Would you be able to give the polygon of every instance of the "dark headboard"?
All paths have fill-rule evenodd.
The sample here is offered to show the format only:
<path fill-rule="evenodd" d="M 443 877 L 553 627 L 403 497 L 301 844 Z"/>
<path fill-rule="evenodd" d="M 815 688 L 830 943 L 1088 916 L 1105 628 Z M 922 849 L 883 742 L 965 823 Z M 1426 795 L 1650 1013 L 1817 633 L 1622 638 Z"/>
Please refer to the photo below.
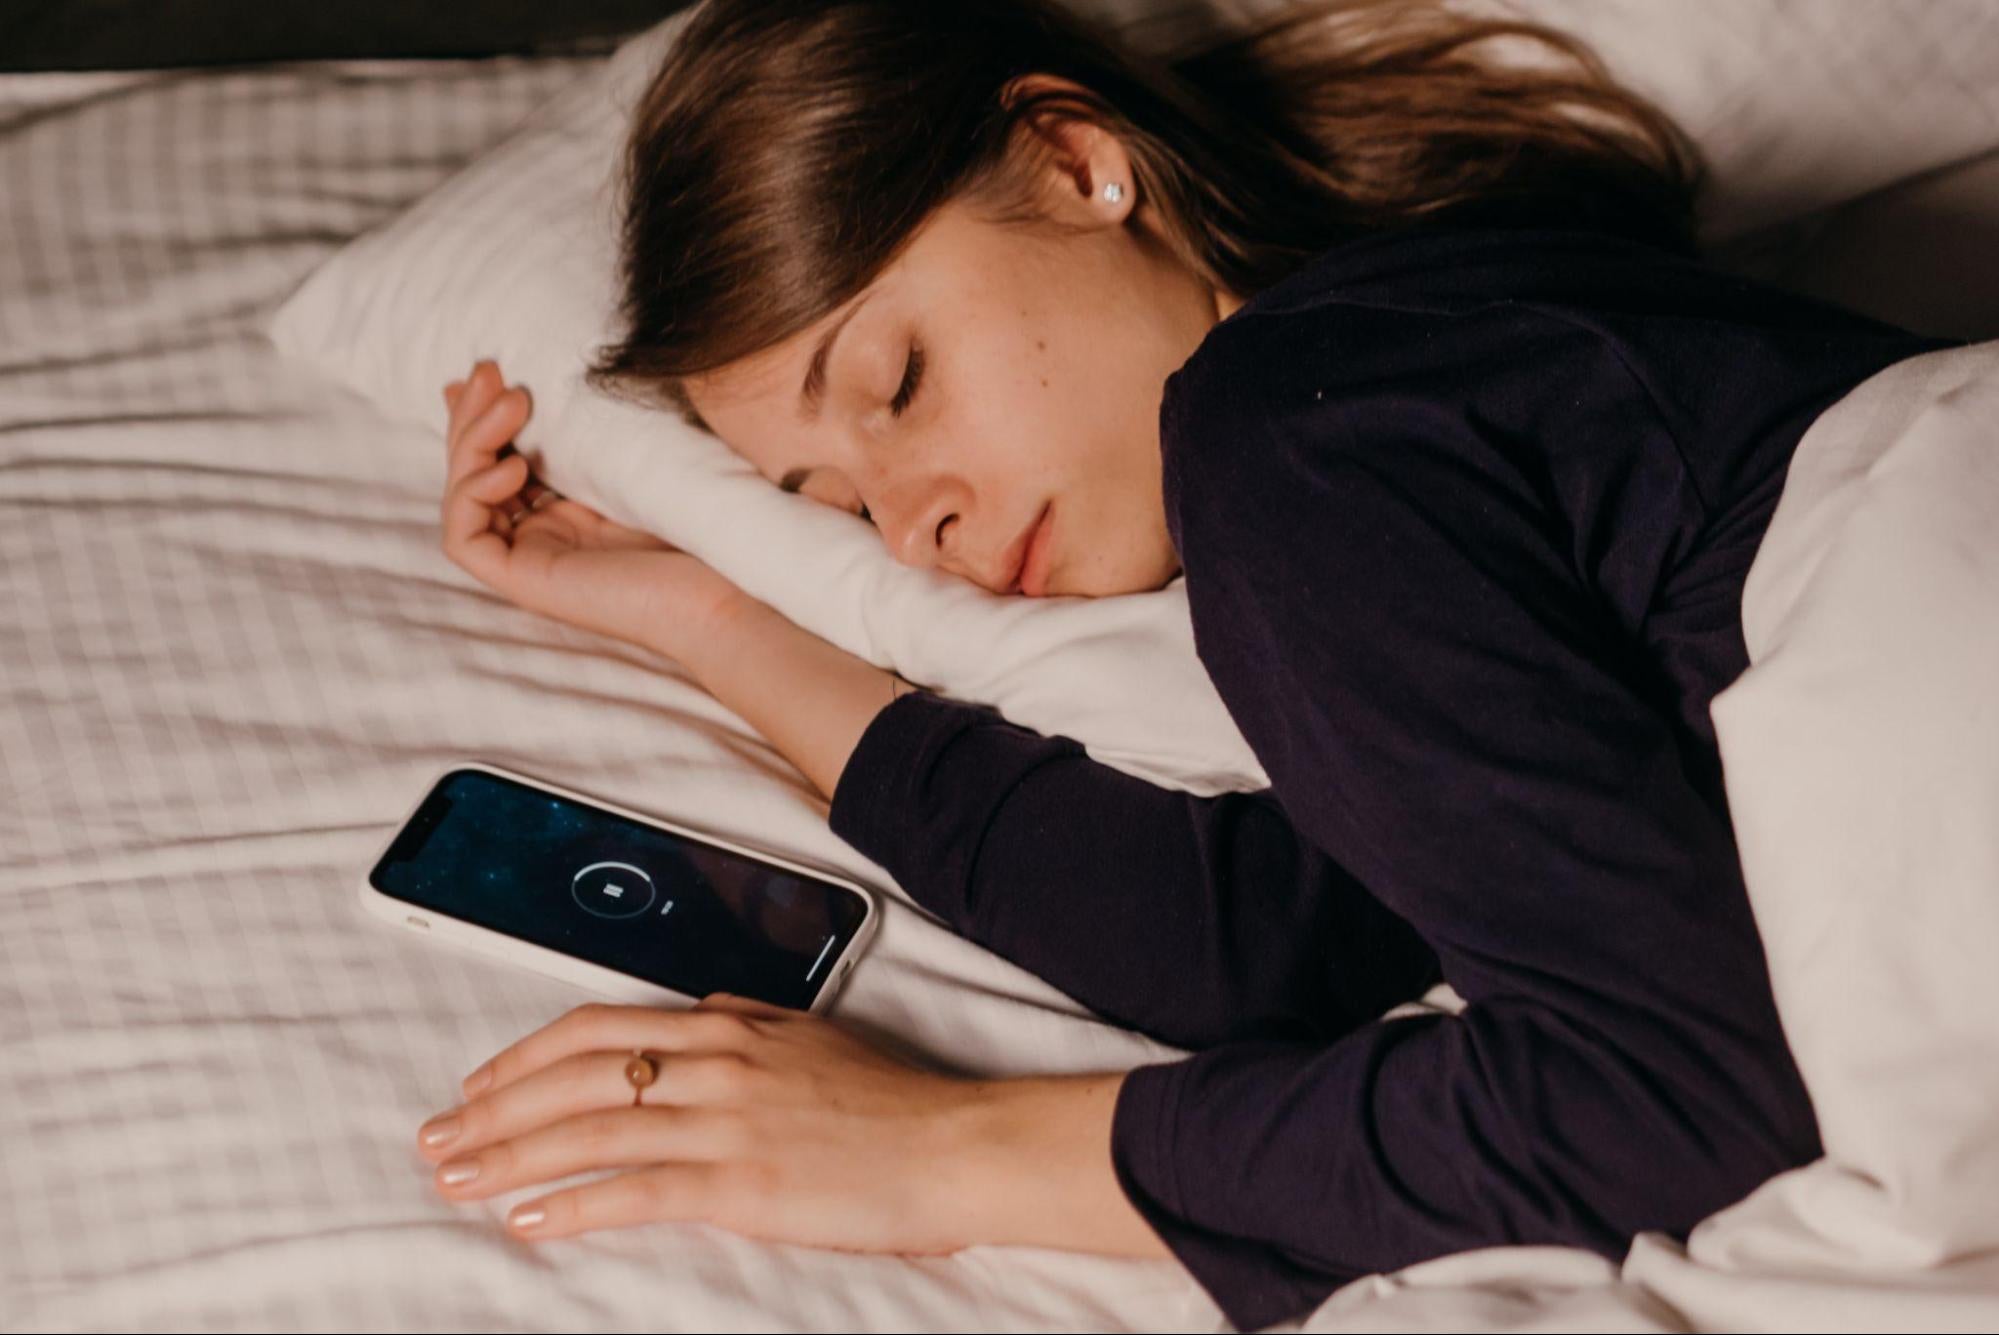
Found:
<path fill-rule="evenodd" d="M 691 0 L 456 0 L 427 4 L 401 0 L 67 0 L 0 0 L 0 71 L 179 67 L 298 59 L 464 57 L 512 54 L 581 53 L 608 49 L 620 37 L 639 30 L 686 5 Z"/>

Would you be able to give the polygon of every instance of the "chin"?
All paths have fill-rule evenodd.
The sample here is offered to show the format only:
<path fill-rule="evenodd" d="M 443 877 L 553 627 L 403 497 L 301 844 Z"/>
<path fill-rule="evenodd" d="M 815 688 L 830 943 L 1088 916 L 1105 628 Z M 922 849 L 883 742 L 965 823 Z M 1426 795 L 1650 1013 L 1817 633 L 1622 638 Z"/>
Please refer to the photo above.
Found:
<path fill-rule="evenodd" d="M 1072 582 L 1058 573 L 1052 581 L 1044 597 L 1064 596 L 1096 598 L 1155 592 L 1165 589 L 1181 574 L 1177 560 L 1163 563 L 1148 563 L 1141 568 L 1126 568 L 1093 578 L 1087 578 Z"/>

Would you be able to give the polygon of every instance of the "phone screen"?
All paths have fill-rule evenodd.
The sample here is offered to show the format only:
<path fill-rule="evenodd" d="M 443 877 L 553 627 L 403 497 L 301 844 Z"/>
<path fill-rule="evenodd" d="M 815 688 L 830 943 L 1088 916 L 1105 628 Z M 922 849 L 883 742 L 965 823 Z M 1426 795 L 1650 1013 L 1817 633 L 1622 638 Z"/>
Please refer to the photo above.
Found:
<path fill-rule="evenodd" d="M 809 1007 L 867 914 L 866 901 L 851 889 L 674 835 L 605 810 L 483 771 L 463 769 L 444 775 L 369 875 L 371 884 L 385 895 L 635 976 L 698 998 L 717 989 L 802 1009 Z"/>

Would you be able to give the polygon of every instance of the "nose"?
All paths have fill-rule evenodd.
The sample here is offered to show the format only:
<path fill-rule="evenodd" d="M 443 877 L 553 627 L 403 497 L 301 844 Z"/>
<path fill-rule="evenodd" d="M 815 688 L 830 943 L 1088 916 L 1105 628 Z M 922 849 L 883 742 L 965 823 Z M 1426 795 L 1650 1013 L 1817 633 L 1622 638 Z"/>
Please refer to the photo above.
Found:
<path fill-rule="evenodd" d="M 893 557 L 903 564 L 926 568 L 938 567 L 952 552 L 960 529 L 957 523 L 963 498 L 957 490 L 940 478 L 914 484 L 899 495 L 886 495 L 883 508 L 870 507 Z"/>

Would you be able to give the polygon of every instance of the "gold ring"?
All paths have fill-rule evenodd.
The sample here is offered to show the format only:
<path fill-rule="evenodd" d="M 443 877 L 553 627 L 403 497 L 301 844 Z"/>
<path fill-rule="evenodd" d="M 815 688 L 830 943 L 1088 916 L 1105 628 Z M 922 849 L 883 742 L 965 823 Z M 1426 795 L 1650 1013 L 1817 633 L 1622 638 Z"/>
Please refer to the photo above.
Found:
<path fill-rule="evenodd" d="M 659 1071 L 657 1063 L 642 1051 L 638 1051 L 626 1064 L 624 1070 L 625 1077 L 634 1090 L 633 1106 L 638 1106 L 642 1103 L 643 1090 L 657 1081 Z"/>

